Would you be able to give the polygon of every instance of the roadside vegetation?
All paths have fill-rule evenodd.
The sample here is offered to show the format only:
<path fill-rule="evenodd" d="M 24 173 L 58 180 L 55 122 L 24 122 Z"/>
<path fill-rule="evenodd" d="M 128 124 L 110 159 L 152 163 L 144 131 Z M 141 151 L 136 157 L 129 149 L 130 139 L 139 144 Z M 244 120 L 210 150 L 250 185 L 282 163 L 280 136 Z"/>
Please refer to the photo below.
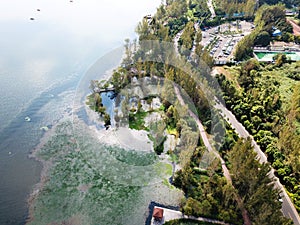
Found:
<path fill-rule="evenodd" d="M 234 190 L 231 185 L 227 183 L 226 179 L 222 175 L 222 169 L 219 160 L 214 158 L 213 156 L 209 156 L 204 147 L 197 147 L 192 156 L 189 162 L 182 170 L 178 171 L 175 177 L 174 184 L 177 187 L 182 189 L 186 196 L 182 203 L 182 210 L 184 214 L 199 217 L 199 216 L 216 219 L 237 224 L 243 224 L 241 212 L 235 199 L 234 194 Z M 206 166 L 203 168 L 198 168 L 206 156 L 208 158 Z"/>
<path fill-rule="evenodd" d="M 272 182 L 267 175 L 272 165 L 279 179 L 286 187 L 290 196 L 299 211 L 300 199 L 299 178 L 299 105 L 300 87 L 293 86 L 299 80 L 298 73 L 299 64 L 292 64 L 291 70 L 284 55 L 278 55 L 274 65 L 260 65 L 256 60 L 251 59 L 229 69 L 230 77 L 221 74 L 215 75 L 223 91 L 222 93 L 215 93 L 222 96 L 227 106 L 244 125 L 267 155 L 270 163 L 261 165 L 257 160 L 249 140 L 239 140 L 234 130 L 224 121 L 220 118 L 212 118 L 211 106 L 199 84 L 214 86 L 213 81 L 200 69 L 203 61 L 209 66 L 213 66 L 213 61 L 206 50 L 199 43 L 202 38 L 201 31 L 195 28 L 195 23 L 200 22 L 202 27 L 208 25 L 220 24 L 220 17 L 213 19 L 208 18 L 209 10 L 205 7 L 201 8 L 197 7 L 198 1 L 170 0 L 158 8 L 157 12 L 152 18 L 146 17 L 140 22 L 136 30 L 139 36 L 139 41 L 125 41 L 125 56 L 121 66 L 115 70 L 109 82 L 118 93 L 135 79 L 140 80 L 146 77 L 150 80 L 163 79 L 173 82 L 183 88 L 188 95 L 208 133 L 216 133 L 218 126 L 226 128 L 225 140 L 222 144 L 218 134 L 211 137 L 230 170 L 232 177 L 232 184 L 228 183 L 222 173 L 222 166 L 219 160 L 210 155 L 197 137 L 197 131 L 190 128 L 196 126 L 189 120 L 183 121 L 176 107 L 176 101 L 170 101 L 170 98 L 176 98 L 172 84 L 163 84 L 161 97 L 164 127 L 156 124 L 152 127 L 146 127 L 144 122 L 147 112 L 143 112 L 139 106 L 133 110 L 124 105 L 122 112 L 125 118 L 128 114 L 131 128 L 160 132 L 152 132 L 150 138 L 155 144 L 155 150 L 158 155 L 164 151 L 161 140 L 165 141 L 163 131 L 172 130 L 180 140 L 180 146 L 168 154 L 180 161 L 182 168 L 175 174 L 174 185 L 184 191 L 186 198 L 182 200 L 181 210 L 188 215 L 209 217 L 236 224 L 243 224 L 241 205 L 245 208 L 252 223 L 258 225 L 279 224 L 288 225 L 292 223 L 280 213 L 281 204 L 278 190 L 274 189 Z M 255 20 L 256 29 L 239 43 L 235 56 L 239 61 L 249 58 L 252 53 L 251 47 L 255 45 L 265 46 L 273 40 L 289 41 L 296 38 L 292 34 L 291 26 L 285 21 L 285 9 L 283 5 L 263 6 L 255 12 L 253 1 L 249 0 L 236 3 L 214 3 L 224 5 L 217 13 L 231 15 L 245 11 L 249 19 L 254 19 L 252 13 L 256 12 Z M 186 62 L 178 61 L 171 47 L 163 47 L 151 42 L 151 49 L 145 41 L 172 42 L 179 32 L 183 32 L 179 41 L 179 53 L 191 62 L 194 68 L 186 66 Z M 272 38 L 273 27 L 280 29 L 284 34 L 279 38 Z M 195 52 L 198 57 L 192 58 L 189 52 L 193 47 L 195 41 Z M 184 71 L 179 69 L 173 64 L 189 67 Z M 213 119 L 220 121 L 212 128 L 211 124 Z M 285 80 L 279 79 L 278 73 L 284 74 Z M 195 73 L 201 74 L 195 77 Z"/>
<path fill-rule="evenodd" d="M 216 76 L 224 92 L 223 95 L 226 105 L 244 125 L 260 146 L 263 151 L 267 154 L 268 160 L 271 164 L 280 180 L 285 186 L 298 211 L 300 210 L 300 200 L 299 179 L 300 164 L 299 160 L 300 126 L 299 113 L 300 107 L 299 103 L 300 89 L 300 84 L 298 80 L 294 78 L 294 74 L 298 74 L 299 62 L 288 64 L 284 64 L 277 62 L 273 65 L 261 65 L 254 59 L 244 62 L 241 66 L 231 68 L 239 72 L 231 74 L 239 74 L 230 79 L 222 74 Z M 235 82 L 238 82 L 241 88 L 236 88 Z"/>
<path fill-rule="evenodd" d="M 250 139 L 246 140 L 240 139 L 228 153 L 229 168 L 232 176 L 232 182 L 240 197 L 249 215 L 252 224 L 267 225 L 271 224 L 286 225 L 293 224 L 291 221 L 284 217 L 281 211 L 280 191 L 275 188 L 272 179 L 270 179 L 268 175 L 271 168 L 269 164 L 261 164 L 257 159 L 257 155 L 254 151 Z"/>
<path fill-rule="evenodd" d="M 298 41 L 298 37 L 293 35 L 293 29 L 291 25 L 286 21 L 285 10 L 284 5 L 264 5 L 258 9 L 255 14 L 254 25 L 255 23 L 255 30 L 248 35 L 243 38 L 238 44 L 236 49 L 235 54 L 236 61 L 240 61 L 251 58 L 253 54 L 252 48 L 255 44 L 255 46 L 260 46 L 264 47 L 269 45 L 271 40 L 283 41 L 287 42 L 294 41 L 296 38 Z M 273 32 L 277 29 L 281 31 L 282 35 L 274 37 Z"/>
<path fill-rule="evenodd" d="M 267 164 L 261 164 L 258 162 L 250 140 L 245 140 L 241 139 L 236 142 L 230 150 L 226 152 L 228 165 L 232 176 L 232 186 L 226 182 L 226 179 L 222 176 L 222 172 L 219 161 L 216 158 L 207 169 L 198 168 L 204 158 L 205 150 L 201 147 L 196 149 L 191 159 L 190 164 L 185 167 L 176 174 L 175 178 L 174 185 L 182 189 L 187 197 L 182 203 L 182 211 L 187 215 L 199 216 L 213 218 L 235 224 L 243 224 L 241 213 L 237 200 L 237 196 L 239 196 L 243 205 L 246 209 L 253 224 L 267 225 L 272 224 L 287 224 L 293 224 L 288 219 L 284 218 L 280 210 L 281 206 L 279 191 L 274 188 L 271 179 L 267 177 L 271 167 Z"/>

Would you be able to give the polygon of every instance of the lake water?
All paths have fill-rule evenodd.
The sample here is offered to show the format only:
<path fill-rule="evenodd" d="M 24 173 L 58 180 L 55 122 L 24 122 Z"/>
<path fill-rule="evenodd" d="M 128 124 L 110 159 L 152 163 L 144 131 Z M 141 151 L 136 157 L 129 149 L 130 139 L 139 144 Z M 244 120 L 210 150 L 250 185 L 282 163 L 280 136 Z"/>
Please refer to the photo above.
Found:
<path fill-rule="evenodd" d="M 32 0 L 25 1 L 9 0 L 2 0 L 0 11 L 0 26 L 1 30 L 0 43 L 0 152 L 0 224 L 24 224 L 27 216 L 27 209 L 26 200 L 33 187 L 39 180 L 41 165 L 27 156 L 38 143 L 46 131 L 40 128 L 46 126 L 50 128 L 66 115 L 71 113 L 75 91 L 81 79 L 95 62 L 105 54 L 122 45 L 125 38 L 135 38 L 134 30 L 139 20 L 145 15 L 154 12 L 160 1 L 156 0 L 131 0 L 121 1 L 99 0 L 71 1 L 51 0 L 38 1 Z M 25 121 L 25 117 L 30 117 L 30 122 Z M 103 74 L 98 74 L 99 78 Z"/>

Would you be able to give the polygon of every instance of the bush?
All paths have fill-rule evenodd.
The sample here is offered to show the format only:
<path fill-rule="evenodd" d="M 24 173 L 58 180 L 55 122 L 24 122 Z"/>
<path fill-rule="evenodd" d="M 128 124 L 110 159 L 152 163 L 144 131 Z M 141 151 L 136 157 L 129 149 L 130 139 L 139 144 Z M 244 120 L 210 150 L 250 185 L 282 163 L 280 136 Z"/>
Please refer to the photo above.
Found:
<path fill-rule="evenodd" d="M 255 45 L 265 47 L 269 45 L 271 40 L 271 38 L 268 32 L 264 31 L 261 31 L 263 32 L 259 33 L 255 39 L 254 43 Z"/>

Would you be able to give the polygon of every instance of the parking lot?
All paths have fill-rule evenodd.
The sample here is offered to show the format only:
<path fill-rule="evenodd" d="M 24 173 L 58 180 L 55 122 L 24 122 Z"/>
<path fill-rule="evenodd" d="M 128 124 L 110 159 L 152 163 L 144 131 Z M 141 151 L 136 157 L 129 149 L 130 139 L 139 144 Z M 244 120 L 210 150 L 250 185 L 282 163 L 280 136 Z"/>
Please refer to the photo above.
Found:
<path fill-rule="evenodd" d="M 252 23 L 244 21 L 234 21 L 230 23 L 226 23 L 216 27 L 209 28 L 202 32 L 202 40 L 201 44 L 206 47 L 210 54 L 215 60 L 222 61 L 230 61 L 233 57 L 233 53 L 235 48 L 237 44 L 244 36 L 250 34 L 254 27 Z"/>

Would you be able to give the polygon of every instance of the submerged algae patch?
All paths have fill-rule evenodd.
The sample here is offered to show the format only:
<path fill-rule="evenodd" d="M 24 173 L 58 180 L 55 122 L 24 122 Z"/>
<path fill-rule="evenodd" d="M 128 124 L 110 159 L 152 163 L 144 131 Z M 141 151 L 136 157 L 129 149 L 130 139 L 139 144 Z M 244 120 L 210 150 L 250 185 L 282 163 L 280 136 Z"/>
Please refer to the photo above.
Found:
<path fill-rule="evenodd" d="M 149 152 L 145 152 L 130 150 L 121 150 L 118 148 L 113 147 L 111 146 L 107 146 L 106 149 L 111 154 L 118 160 L 127 164 L 129 164 L 139 166 L 143 166 L 152 165 L 157 159 L 157 155 L 153 152 L 147 153 Z"/>
<path fill-rule="evenodd" d="M 32 221 L 28 224 L 47 224 L 51 223 L 82 224 L 122 224 L 143 224 L 146 216 L 144 211 L 151 200 L 145 192 L 144 187 L 154 181 L 159 182 L 166 175 L 163 169 L 165 166 L 158 162 L 156 157 L 149 153 L 136 152 L 114 147 L 108 147 L 99 143 L 94 137 L 87 132 L 78 130 L 74 132 L 71 123 L 62 123 L 57 129 L 55 134 L 38 153 L 38 157 L 52 162 L 52 166 L 47 173 L 47 178 L 44 186 L 35 200 L 32 205 Z M 134 212 L 139 212 L 141 213 L 133 216 Z"/>

